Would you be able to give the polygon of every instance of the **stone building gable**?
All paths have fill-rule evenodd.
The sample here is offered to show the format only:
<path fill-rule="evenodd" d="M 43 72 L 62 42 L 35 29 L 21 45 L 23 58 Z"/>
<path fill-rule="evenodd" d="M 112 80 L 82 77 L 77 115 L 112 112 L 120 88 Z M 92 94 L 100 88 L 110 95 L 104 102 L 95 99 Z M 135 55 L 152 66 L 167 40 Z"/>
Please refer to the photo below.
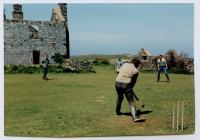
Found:
<path fill-rule="evenodd" d="M 58 21 L 42 21 L 26 20 L 22 20 L 21 18 L 18 20 L 16 12 L 20 12 L 23 16 L 22 10 L 22 6 L 18 5 L 14 5 L 15 10 L 13 13 L 15 17 L 15 19 L 4 19 L 4 63 L 7 64 L 24 64 L 28 65 L 37 64 L 41 64 L 42 61 L 47 54 L 48 54 L 50 61 L 50 63 L 54 64 L 55 63 L 52 58 L 55 54 L 55 53 L 59 53 L 64 55 L 68 54 L 68 58 L 69 56 L 69 46 L 67 42 L 66 35 L 67 35 L 68 31 L 67 25 L 65 20 L 57 22 Z"/>
<path fill-rule="evenodd" d="M 39 27 L 34 25 L 30 25 L 29 28 L 30 33 L 30 37 L 31 39 L 35 39 L 39 38 Z"/>
<path fill-rule="evenodd" d="M 59 23 L 47 21 L 28 21 L 18 22 L 16 23 L 11 20 L 6 20 L 4 23 L 4 39 L 5 43 L 4 44 L 5 50 L 4 54 L 5 58 L 5 64 L 34 64 L 32 60 L 36 51 L 39 52 L 39 62 L 40 64 L 42 60 L 45 55 L 48 54 L 50 58 L 57 52 L 58 52 L 64 55 L 66 52 L 66 45 L 65 47 L 66 39 L 66 34 L 65 29 L 64 22 L 59 22 Z M 50 59 L 50 62 L 54 64 L 54 61 Z M 39 31 L 35 28 L 32 27 L 38 27 Z"/>

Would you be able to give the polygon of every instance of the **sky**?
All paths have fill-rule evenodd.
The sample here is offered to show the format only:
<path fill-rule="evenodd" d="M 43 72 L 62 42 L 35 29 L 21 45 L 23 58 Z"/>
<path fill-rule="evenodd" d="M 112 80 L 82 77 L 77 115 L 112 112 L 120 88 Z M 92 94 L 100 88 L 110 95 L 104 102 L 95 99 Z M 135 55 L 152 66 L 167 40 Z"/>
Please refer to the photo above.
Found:
<path fill-rule="evenodd" d="M 101 54 L 137 54 L 141 48 L 145 48 L 154 55 L 164 54 L 170 49 L 174 49 L 178 52 L 188 53 L 189 57 L 193 57 L 194 49 L 194 23 L 193 4 L 187 3 L 161 3 L 145 3 L 107 4 L 88 4 L 85 3 L 81 4 L 67 4 L 68 12 L 68 22 L 70 37 L 70 51 L 71 55 Z M 22 6 L 24 15 L 24 19 L 31 20 L 50 20 L 52 8 L 56 6 L 56 4 L 23 4 Z M 4 7 L 7 18 L 11 18 L 12 10 L 12 5 L 6 4 Z"/>

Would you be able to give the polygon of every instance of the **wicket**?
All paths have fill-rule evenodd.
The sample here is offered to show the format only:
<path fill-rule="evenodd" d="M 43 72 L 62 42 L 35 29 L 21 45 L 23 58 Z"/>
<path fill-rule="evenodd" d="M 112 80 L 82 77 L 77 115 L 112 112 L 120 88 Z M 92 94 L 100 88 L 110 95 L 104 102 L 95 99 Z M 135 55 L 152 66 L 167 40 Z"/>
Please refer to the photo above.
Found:
<path fill-rule="evenodd" d="M 184 102 L 183 100 L 181 101 L 178 100 L 177 102 L 173 102 L 172 117 L 172 129 L 175 129 L 175 120 L 176 122 L 176 129 L 177 131 L 181 128 L 182 131 L 184 128 Z M 179 123 L 181 121 L 180 125 L 179 127 Z M 181 110 L 180 108 L 181 106 Z M 176 121 L 175 119 L 176 117 Z"/>

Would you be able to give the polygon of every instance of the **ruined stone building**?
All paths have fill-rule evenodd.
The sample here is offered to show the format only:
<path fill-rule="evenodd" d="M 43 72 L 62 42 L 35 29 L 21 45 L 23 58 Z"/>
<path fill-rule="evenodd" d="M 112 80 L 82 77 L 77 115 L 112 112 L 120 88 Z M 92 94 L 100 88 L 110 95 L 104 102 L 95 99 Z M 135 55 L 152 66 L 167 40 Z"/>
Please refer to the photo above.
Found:
<path fill-rule="evenodd" d="M 141 48 L 138 53 L 139 54 L 137 54 L 140 60 L 143 61 L 149 61 L 147 60 L 151 59 L 152 55 L 149 51 L 143 48 Z"/>
<path fill-rule="evenodd" d="M 23 18 L 23 14 L 22 5 L 14 4 L 13 6 L 12 19 L 6 19 L 6 16 L 4 12 L 4 64 L 23 64 L 25 65 L 40 64 L 46 55 L 48 54 L 50 61 L 53 65 L 55 63 L 52 58 L 55 54 L 55 53 L 59 53 L 66 56 L 66 58 L 70 58 L 69 43 L 69 34 L 67 20 L 67 9 L 66 4 L 58 4 L 52 11 L 51 21 L 44 21 L 26 20 Z"/>
<path fill-rule="evenodd" d="M 154 67 L 153 63 L 152 62 L 155 56 L 154 56 L 147 50 L 143 48 L 141 48 L 138 53 L 137 56 L 140 60 L 141 62 L 140 69 L 149 70 L 153 69 Z"/>

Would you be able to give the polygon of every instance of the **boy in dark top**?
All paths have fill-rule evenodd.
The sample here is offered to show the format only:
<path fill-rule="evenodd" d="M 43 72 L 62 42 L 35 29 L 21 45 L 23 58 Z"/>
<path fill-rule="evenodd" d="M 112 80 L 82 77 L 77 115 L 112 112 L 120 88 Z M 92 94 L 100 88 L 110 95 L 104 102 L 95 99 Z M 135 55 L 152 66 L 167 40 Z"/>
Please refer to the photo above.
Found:
<path fill-rule="evenodd" d="M 45 60 L 42 61 L 43 71 L 43 80 L 48 80 L 47 75 L 48 71 L 48 67 L 49 63 L 48 54 L 45 59 Z"/>

